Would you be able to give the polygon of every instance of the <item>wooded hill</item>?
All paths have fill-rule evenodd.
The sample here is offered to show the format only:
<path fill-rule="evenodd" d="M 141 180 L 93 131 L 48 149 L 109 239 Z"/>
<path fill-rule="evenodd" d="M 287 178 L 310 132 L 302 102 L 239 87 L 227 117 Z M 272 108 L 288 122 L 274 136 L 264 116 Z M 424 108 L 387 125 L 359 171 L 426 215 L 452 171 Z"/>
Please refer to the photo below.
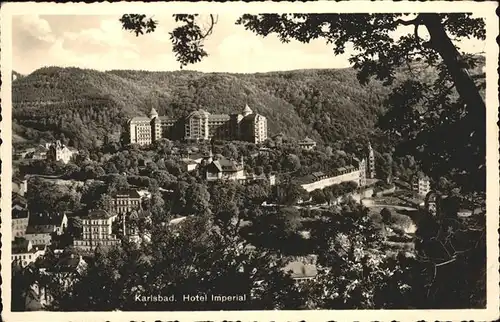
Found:
<path fill-rule="evenodd" d="M 123 129 L 127 119 L 134 116 L 146 115 L 153 106 L 160 115 L 179 117 L 201 108 L 213 113 L 240 112 L 247 103 L 254 111 L 267 116 L 270 135 L 282 132 L 285 136 L 301 139 L 308 136 L 320 142 L 328 143 L 368 136 L 373 133 L 378 115 L 384 111 L 383 103 L 391 89 L 374 80 L 364 87 L 357 80 L 355 70 L 350 68 L 342 69 L 304 70 L 250 74 L 206 73 L 187 71 L 161 72 L 118 70 L 103 72 L 87 69 L 74 68 L 44 67 L 26 76 L 17 78 L 13 83 L 13 128 L 15 136 L 37 142 L 41 140 L 63 139 L 75 147 L 89 147 L 101 143 L 107 135 Z M 401 73 L 401 77 L 408 77 L 408 73 Z M 420 73 L 429 74 L 424 68 Z"/>
<path fill-rule="evenodd" d="M 362 87 L 357 80 L 353 69 L 324 70 L 304 70 L 255 74 L 204 73 L 187 71 L 177 72 L 117 71 L 101 72 L 90 69 L 45 67 L 13 82 L 13 116 L 15 133 L 30 140 L 58 138 L 62 135 L 71 140 L 70 144 L 77 146 L 88 146 L 99 140 L 103 140 L 107 132 L 118 131 L 131 116 L 146 115 L 153 106 L 159 114 L 180 117 L 195 109 L 202 108 L 212 113 L 240 112 L 247 103 L 254 111 L 267 116 L 270 134 L 283 133 L 288 136 L 300 139 L 307 135 L 317 140 L 330 141 L 372 131 L 377 114 L 382 110 L 382 101 L 387 91 L 377 84 Z"/>

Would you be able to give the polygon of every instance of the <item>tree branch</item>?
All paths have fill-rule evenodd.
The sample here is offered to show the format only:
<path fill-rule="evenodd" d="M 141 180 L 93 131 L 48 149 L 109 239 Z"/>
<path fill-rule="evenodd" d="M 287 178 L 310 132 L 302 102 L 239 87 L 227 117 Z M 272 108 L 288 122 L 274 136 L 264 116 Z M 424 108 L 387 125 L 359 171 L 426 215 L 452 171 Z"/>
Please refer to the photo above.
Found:
<path fill-rule="evenodd" d="M 417 23 L 417 18 L 410 20 L 396 19 L 393 23 L 393 25 L 398 25 L 400 24 L 406 26 L 413 25 Z"/>
<path fill-rule="evenodd" d="M 218 20 L 218 16 L 214 18 L 214 15 L 212 14 L 210 14 L 210 25 L 208 29 L 203 36 L 202 34 L 201 37 L 203 39 L 210 35 L 213 31 L 213 28 L 216 23 L 217 25 Z"/>
<path fill-rule="evenodd" d="M 449 260 L 438 264 L 435 264 L 435 268 L 436 267 L 442 266 L 453 262 L 457 259 L 455 258 L 453 258 Z"/>
<path fill-rule="evenodd" d="M 415 18 L 410 20 L 396 19 L 393 23 L 394 26 L 401 25 L 407 26 L 411 25 L 415 25 L 416 27 L 422 23 L 422 20 L 420 14 L 415 17 Z"/>

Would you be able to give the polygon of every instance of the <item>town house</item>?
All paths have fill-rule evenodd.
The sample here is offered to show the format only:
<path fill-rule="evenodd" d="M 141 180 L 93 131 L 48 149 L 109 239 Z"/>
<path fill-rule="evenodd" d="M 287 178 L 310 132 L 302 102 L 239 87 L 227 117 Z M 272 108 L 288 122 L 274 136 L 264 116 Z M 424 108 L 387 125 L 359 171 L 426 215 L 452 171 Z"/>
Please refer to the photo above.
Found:
<path fill-rule="evenodd" d="M 120 241 L 112 232 L 112 223 L 116 220 L 117 216 L 116 214 L 108 212 L 104 210 L 92 210 L 86 217 L 82 217 L 82 239 L 74 239 L 74 247 L 86 251 L 91 251 L 100 245 L 106 247 L 112 246 L 120 243 Z"/>

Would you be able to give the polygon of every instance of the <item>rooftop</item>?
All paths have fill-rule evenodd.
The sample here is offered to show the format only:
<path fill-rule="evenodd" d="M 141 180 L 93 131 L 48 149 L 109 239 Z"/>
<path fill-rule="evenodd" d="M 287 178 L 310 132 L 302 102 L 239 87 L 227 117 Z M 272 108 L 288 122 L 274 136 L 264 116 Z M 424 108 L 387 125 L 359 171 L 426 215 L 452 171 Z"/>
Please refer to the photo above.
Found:
<path fill-rule="evenodd" d="M 283 270 L 288 273 L 290 273 L 291 277 L 295 279 L 309 278 L 313 278 L 314 277 L 318 274 L 317 270 L 316 265 L 310 264 L 304 264 L 303 262 L 297 261 L 293 261 L 289 263 L 288 263 Z"/>
<path fill-rule="evenodd" d="M 232 160 L 224 159 L 221 159 L 211 162 L 216 166 L 219 171 L 224 172 L 235 172 L 241 170 L 242 168 L 238 163 Z"/>
<path fill-rule="evenodd" d="M 80 256 L 71 254 L 71 255 L 60 258 L 58 262 L 54 265 L 54 270 L 60 272 L 71 272 L 75 271 L 78 267 L 80 263 L 81 259 Z"/>
<path fill-rule="evenodd" d="M 230 116 L 229 114 L 212 114 L 208 116 L 210 117 L 208 118 L 213 119 L 220 119 L 227 120 L 231 117 Z"/>
<path fill-rule="evenodd" d="M 151 213 L 149 211 L 143 210 L 132 210 L 129 215 L 129 219 L 136 219 L 145 218 L 149 218 L 151 217 Z"/>
<path fill-rule="evenodd" d="M 307 184 L 312 183 L 319 180 L 323 177 L 325 176 L 330 177 L 334 177 L 340 175 L 341 172 L 347 171 L 351 172 L 356 170 L 357 168 L 351 165 L 347 165 L 349 166 L 341 167 L 336 169 L 330 173 L 325 173 L 320 171 L 311 173 L 311 174 L 296 178 L 296 182 L 300 184 Z"/>
<path fill-rule="evenodd" d="M 105 210 L 100 209 L 98 210 L 93 210 L 88 213 L 87 218 L 82 218 L 85 219 L 107 219 L 113 217 L 114 215 L 110 213 Z"/>
<path fill-rule="evenodd" d="M 195 111 L 194 111 L 188 114 L 187 119 L 194 117 L 199 118 L 204 118 L 209 116 L 210 114 L 210 113 L 202 109 L 200 109 Z"/>
<path fill-rule="evenodd" d="M 12 243 L 12 254 L 14 254 L 27 253 L 30 242 L 28 240 L 24 239 L 15 239 Z"/>
<path fill-rule="evenodd" d="M 256 118 L 261 117 L 261 115 L 254 113 L 253 114 L 249 114 L 244 117 L 243 120 L 243 121 L 248 120 L 252 121 L 253 120 Z"/>
<path fill-rule="evenodd" d="M 181 159 L 181 161 L 189 165 L 193 164 L 197 164 L 197 162 L 196 162 L 192 159 L 188 158 L 185 158 Z"/>
<path fill-rule="evenodd" d="M 133 122 L 148 121 L 149 123 L 150 119 L 150 118 L 145 116 L 137 116 L 139 117 L 135 117 L 131 118 L 129 122 Z"/>
<path fill-rule="evenodd" d="M 322 172 L 314 172 L 313 171 L 312 176 L 319 178 L 325 176 L 326 174 Z"/>
<path fill-rule="evenodd" d="M 183 221 L 187 218 L 187 216 L 183 216 L 183 217 L 176 218 L 169 221 L 168 225 L 176 225 Z"/>
<path fill-rule="evenodd" d="M 27 183 L 27 180 L 26 179 L 14 178 L 12 180 L 13 185 L 14 183 L 20 185 L 24 183 Z"/>
<path fill-rule="evenodd" d="M 29 214 L 28 210 L 20 210 L 15 208 L 11 210 L 12 214 L 12 219 L 24 219 L 29 218 Z"/>
<path fill-rule="evenodd" d="M 316 142 L 310 138 L 308 137 L 305 138 L 298 143 L 300 144 L 315 144 Z"/>
<path fill-rule="evenodd" d="M 55 230 L 56 226 L 52 224 L 44 225 L 31 225 L 29 224 L 26 229 L 26 234 L 52 234 Z"/>
<path fill-rule="evenodd" d="M 62 224 L 65 217 L 65 214 L 55 213 L 40 213 L 36 214 L 32 214 L 30 217 L 29 222 L 29 226 L 41 226 L 52 225 L 59 226 Z"/>
<path fill-rule="evenodd" d="M 152 119 L 152 117 L 158 116 L 158 114 L 154 107 L 153 107 L 150 112 L 149 115 Z"/>
<path fill-rule="evenodd" d="M 174 118 L 172 118 L 168 116 L 159 116 L 158 118 L 162 121 L 176 121 L 176 119 Z"/>
<path fill-rule="evenodd" d="M 249 114 L 253 113 L 252 109 L 247 105 L 249 104 L 246 104 L 244 110 L 243 109 L 243 114 Z"/>
<path fill-rule="evenodd" d="M 27 203 L 27 201 L 25 197 L 14 191 L 12 193 L 12 205 L 16 205 L 17 204 L 22 205 L 26 205 Z"/>
<path fill-rule="evenodd" d="M 121 190 L 116 192 L 113 196 L 113 198 L 141 198 L 141 197 L 137 190 L 133 189 L 129 189 L 127 190 Z"/>

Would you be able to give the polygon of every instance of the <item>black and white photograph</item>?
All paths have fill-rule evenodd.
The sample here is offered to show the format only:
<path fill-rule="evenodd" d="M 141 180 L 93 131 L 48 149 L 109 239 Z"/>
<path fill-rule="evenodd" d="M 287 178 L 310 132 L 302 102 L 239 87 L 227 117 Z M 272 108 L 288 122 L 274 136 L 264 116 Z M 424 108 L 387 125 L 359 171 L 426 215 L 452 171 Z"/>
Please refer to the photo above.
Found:
<path fill-rule="evenodd" d="M 354 1 L 308 3 L 66 3 L 2 3 L 1 63 L 2 71 L 2 278 L 3 318 L 7 321 L 80 320 L 90 311 L 107 320 L 159 319 L 165 312 L 181 321 L 194 319 L 281 320 L 495 320 L 499 317 L 498 238 L 499 219 L 498 60 L 496 3 L 448 2 L 405 3 Z"/>

